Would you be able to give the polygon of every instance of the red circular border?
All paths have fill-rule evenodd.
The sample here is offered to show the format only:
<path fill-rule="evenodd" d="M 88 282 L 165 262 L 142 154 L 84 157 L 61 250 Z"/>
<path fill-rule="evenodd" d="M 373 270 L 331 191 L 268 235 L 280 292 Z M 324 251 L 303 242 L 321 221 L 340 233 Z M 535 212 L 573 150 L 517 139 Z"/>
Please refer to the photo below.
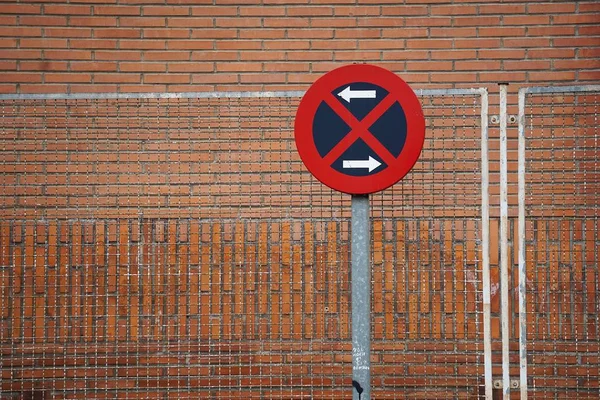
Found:
<path fill-rule="evenodd" d="M 358 64 L 344 66 L 331 71 L 318 79 L 308 90 L 302 99 L 297 110 L 294 129 L 296 147 L 305 166 L 322 183 L 335 190 L 350 194 L 368 194 L 383 190 L 398 182 L 412 169 L 419 157 L 423 146 L 425 134 L 425 121 L 419 100 L 410 87 L 399 77 L 391 71 L 372 65 Z M 367 176 L 353 176 L 340 173 L 324 162 L 317 150 L 314 142 L 312 128 L 317 108 L 326 97 L 330 96 L 333 91 L 341 86 L 357 82 L 369 83 L 382 87 L 389 92 L 388 96 L 394 96 L 403 109 L 405 114 L 407 125 L 407 137 L 403 148 L 396 161 L 380 172 Z"/>

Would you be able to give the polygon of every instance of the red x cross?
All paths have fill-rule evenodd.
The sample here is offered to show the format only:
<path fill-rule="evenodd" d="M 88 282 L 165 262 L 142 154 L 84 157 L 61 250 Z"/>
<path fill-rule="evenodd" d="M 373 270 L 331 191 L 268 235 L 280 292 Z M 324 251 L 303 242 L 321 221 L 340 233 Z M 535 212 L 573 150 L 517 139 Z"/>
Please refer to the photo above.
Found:
<path fill-rule="evenodd" d="M 387 165 L 391 165 L 396 159 L 389 151 L 368 129 L 374 123 L 397 101 L 395 97 L 389 94 L 381 101 L 360 121 L 331 94 L 323 100 L 352 130 L 323 158 L 325 162 L 330 165 L 334 162 L 359 138 L 363 140 Z"/>

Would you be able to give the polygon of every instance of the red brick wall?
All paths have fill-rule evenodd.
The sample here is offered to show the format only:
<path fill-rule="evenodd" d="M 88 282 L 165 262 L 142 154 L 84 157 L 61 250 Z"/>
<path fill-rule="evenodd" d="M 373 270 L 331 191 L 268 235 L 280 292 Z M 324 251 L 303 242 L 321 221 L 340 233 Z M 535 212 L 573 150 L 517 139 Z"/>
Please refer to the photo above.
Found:
<path fill-rule="evenodd" d="M 2 215 L 0 226 L 0 331 L 2 370 L 1 398 L 26 398 L 35 391 L 49 398 L 199 398 L 344 398 L 349 394 L 348 273 L 347 200 L 311 185 L 297 159 L 289 171 L 282 167 L 293 160 L 288 121 L 294 105 L 266 103 L 262 111 L 243 121 L 222 120 L 236 103 L 217 106 L 186 129 L 220 129 L 228 140 L 195 146 L 190 137 L 165 135 L 191 116 L 189 110 L 145 107 L 118 110 L 136 117 L 86 141 L 88 116 L 98 110 L 77 107 L 79 115 L 47 118 L 64 105 L 58 103 L 40 115 L 41 108 L 3 106 Z M 513 93 L 522 85 L 558 85 L 597 83 L 600 78 L 600 6 L 595 1 L 538 3 L 382 1 L 226 1 L 195 2 L 154 0 L 105 3 L 84 0 L 69 2 L 0 2 L 0 93 L 181 91 L 303 89 L 326 71 L 351 62 L 369 62 L 393 70 L 415 88 L 486 87 L 495 92 L 498 81 L 510 82 Z M 477 178 L 470 173 L 478 169 L 478 115 L 463 101 L 431 101 L 426 112 L 440 141 L 428 141 L 422 160 L 428 162 L 392 197 L 399 211 L 389 211 L 390 199 L 377 197 L 381 210 L 374 224 L 373 371 L 375 392 L 390 398 L 480 398 L 483 369 Z M 561 249 L 574 250 L 559 263 L 536 265 L 529 301 L 533 311 L 531 381 L 538 389 L 532 397 L 571 396 L 595 398 L 597 385 L 598 277 L 598 227 L 575 219 L 563 231 L 564 240 L 528 235 L 528 256 L 537 261 L 536 248 L 549 258 Z M 495 376 L 499 376 L 499 305 L 496 291 L 492 302 Z M 498 219 L 491 220 L 492 283 L 498 283 Z M 147 120 L 163 112 L 154 149 L 147 142 Z M 265 167 L 251 179 L 218 163 L 236 163 L 248 168 Z M 293 226 L 284 220 L 289 218 L 324 217 L 325 223 Z M 247 128 L 267 133 L 267 144 L 247 141 Z M 281 219 L 264 226 L 249 220 L 273 215 Z M 556 276 L 560 281 L 545 298 L 545 285 Z M 311 198 L 295 191 L 299 184 L 311 186 Z M 205 216 L 230 218 L 227 223 L 200 221 Z M 543 218 L 536 225 L 551 233 L 554 225 Z M 497 162 L 497 143 L 491 142 L 491 160 Z M 257 279 L 252 283 L 238 274 L 250 271 Z M 460 152 L 452 146 L 457 137 L 465 141 Z M 442 110 L 463 108 L 466 112 L 449 115 Z M 492 187 L 492 204 L 497 205 L 497 186 Z M 586 204 L 596 204 L 592 196 L 579 200 Z M 497 180 L 496 164 L 492 164 L 492 182 Z M 584 288 L 582 297 L 567 291 Z M 558 305 L 574 301 L 573 310 Z M 243 149 L 231 144 L 246 140 Z M 147 212 L 137 219 L 140 206 Z M 463 171 L 458 178 L 449 169 Z M 578 261 L 584 252 L 587 265 Z"/>
<path fill-rule="evenodd" d="M 230 99 L 155 100 L 9 100 L 1 102 L 4 159 L 0 166 L 3 182 L 0 198 L 0 277 L 1 296 L 0 341 L 5 368 L 2 389 L 9 397 L 37 390 L 55 398 L 134 396 L 196 396 L 261 398 L 326 397 L 344 398 L 351 389 L 349 310 L 349 197 L 329 190 L 309 176 L 294 149 L 291 131 L 296 98 Z M 424 96 L 421 100 L 429 125 L 437 134 L 427 139 L 420 163 L 395 190 L 373 195 L 373 368 L 375 393 L 395 396 L 406 391 L 421 396 L 477 397 L 482 385 L 482 338 L 480 214 L 480 95 L 448 97 Z M 185 361 L 197 348 L 201 355 Z"/>
<path fill-rule="evenodd" d="M 309 0 L 257 0 L 188 2 L 176 0 L 119 1 L 107 2 L 82 0 L 68 3 L 37 1 L 2 2 L 0 13 L 0 90 L 5 93 L 119 91 L 180 91 L 279 88 L 304 88 L 321 74 L 337 66 L 354 62 L 369 62 L 391 69 L 416 87 L 488 86 L 500 81 L 539 84 L 562 84 L 597 81 L 600 77 L 599 44 L 600 7 L 596 1 L 566 1 L 547 3 L 508 2 L 464 2 L 407 0 L 403 5 L 393 1 Z"/>

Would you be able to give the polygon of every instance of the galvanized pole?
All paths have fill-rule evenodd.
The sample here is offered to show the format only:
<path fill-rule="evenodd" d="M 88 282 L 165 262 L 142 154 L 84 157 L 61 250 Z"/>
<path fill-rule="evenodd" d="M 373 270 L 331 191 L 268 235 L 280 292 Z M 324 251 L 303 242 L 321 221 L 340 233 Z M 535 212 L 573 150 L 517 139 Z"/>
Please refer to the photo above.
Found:
<path fill-rule="evenodd" d="M 370 309 L 371 285 L 370 246 L 369 195 L 353 195 L 351 203 L 351 276 L 352 330 L 353 400 L 370 400 L 371 387 L 370 382 Z"/>
<path fill-rule="evenodd" d="M 518 199 L 519 203 L 518 220 L 519 277 L 519 336 L 520 380 L 520 386 L 521 400 L 527 400 L 528 396 L 527 377 L 527 328 L 526 279 L 527 281 L 526 270 L 525 217 L 525 114 L 525 91 L 521 89 L 518 96 L 518 105 L 519 109 L 518 120 Z"/>
<path fill-rule="evenodd" d="M 500 198 L 500 238 L 501 308 L 502 359 L 503 385 L 503 400 L 510 400 L 510 374 L 509 370 L 510 366 L 509 353 L 510 332 L 509 323 L 509 283 L 508 254 L 508 183 L 507 156 L 507 90 L 508 84 L 500 83 Z"/>
<path fill-rule="evenodd" d="M 488 93 L 486 89 L 481 89 L 481 172 L 482 180 L 481 184 L 482 202 L 482 273 L 483 317 L 484 339 L 484 369 L 485 391 L 485 400 L 493 400 L 492 350 L 491 341 L 491 300 L 490 277 L 489 236 L 489 168 L 488 141 L 489 141 L 488 124 L 488 105 L 489 107 Z"/>

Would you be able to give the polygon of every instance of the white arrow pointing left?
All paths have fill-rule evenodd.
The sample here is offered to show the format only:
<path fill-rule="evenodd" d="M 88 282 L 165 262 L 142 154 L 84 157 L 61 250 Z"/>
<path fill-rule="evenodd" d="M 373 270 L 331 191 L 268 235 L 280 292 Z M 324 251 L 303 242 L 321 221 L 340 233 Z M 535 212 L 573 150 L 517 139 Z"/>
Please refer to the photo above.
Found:
<path fill-rule="evenodd" d="M 343 160 L 343 169 L 368 169 L 369 172 L 371 172 L 380 166 L 381 164 L 379 161 L 369 156 L 368 160 Z"/>
<path fill-rule="evenodd" d="M 375 90 L 351 90 L 351 86 L 347 86 L 345 89 L 338 93 L 338 97 L 339 96 L 349 103 L 350 103 L 352 99 L 375 99 L 377 94 Z"/>

